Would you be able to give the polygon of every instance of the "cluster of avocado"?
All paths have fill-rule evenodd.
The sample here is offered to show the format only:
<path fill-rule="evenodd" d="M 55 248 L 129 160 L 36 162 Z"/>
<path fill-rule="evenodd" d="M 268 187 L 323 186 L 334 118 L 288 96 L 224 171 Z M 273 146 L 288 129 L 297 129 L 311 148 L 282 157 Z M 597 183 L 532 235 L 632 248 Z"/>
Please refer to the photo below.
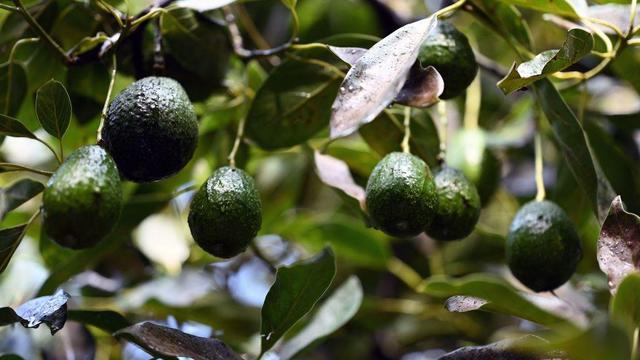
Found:
<path fill-rule="evenodd" d="M 44 230 L 49 237 L 62 246 L 74 249 L 81 249 L 94 246 L 112 231 L 120 215 L 123 205 L 121 178 L 136 182 L 151 182 L 161 180 L 178 172 L 190 161 L 197 145 L 198 135 L 198 124 L 194 109 L 183 87 L 177 81 L 163 77 L 147 77 L 135 82 L 117 95 L 111 103 L 101 131 L 101 139 L 98 145 L 85 146 L 74 151 L 51 177 L 44 192 L 42 209 Z M 218 257 L 231 257 L 244 250 L 257 233 L 261 224 L 261 205 L 258 193 L 250 176 L 240 169 L 225 167 L 217 170 L 198 191 L 193 200 L 189 217 L 189 224 L 195 241 L 205 250 Z"/>

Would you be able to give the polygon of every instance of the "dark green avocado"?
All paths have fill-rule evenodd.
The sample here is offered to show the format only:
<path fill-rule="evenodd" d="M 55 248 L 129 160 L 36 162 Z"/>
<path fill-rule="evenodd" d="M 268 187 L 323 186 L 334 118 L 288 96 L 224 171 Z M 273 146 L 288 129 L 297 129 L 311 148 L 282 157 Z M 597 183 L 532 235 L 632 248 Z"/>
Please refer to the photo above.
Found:
<path fill-rule="evenodd" d="M 517 213 L 511 224 L 506 244 L 506 255 L 509 268 L 515 277 L 523 284 L 532 290 L 537 292 L 553 290 L 565 283 L 572 276 L 582 256 L 582 250 L 580 240 L 573 225 L 567 215 L 558 205 L 549 201 L 533 201 L 524 205 Z"/>
<path fill-rule="evenodd" d="M 486 205 L 496 191 L 501 181 L 501 162 L 491 150 L 486 145 L 486 134 L 480 129 L 463 129 L 456 134 L 452 140 L 447 152 L 447 164 L 462 171 L 465 176 L 474 184 L 479 194 L 482 205 Z"/>
<path fill-rule="evenodd" d="M 262 210 L 259 194 L 255 187 L 254 181 L 247 173 L 240 169 L 228 167 L 223 167 L 216 170 L 202 186 L 192 200 L 188 221 L 192 236 L 198 245 L 212 255 L 222 258 L 230 258 L 245 250 L 260 229 L 262 220 Z"/>
<path fill-rule="evenodd" d="M 121 92 L 111 103 L 101 134 L 101 143 L 113 157 L 123 177 L 134 182 L 149 182 L 159 180 L 175 174 L 189 162 L 196 148 L 198 136 L 198 124 L 194 109 L 186 93 L 180 84 L 173 79 L 162 77 L 147 77 L 135 82 Z"/>
<path fill-rule="evenodd" d="M 433 217 L 433 212 L 437 201 L 433 179 L 430 171 L 426 164 L 419 158 L 408 153 L 394 152 L 384 157 L 375 167 L 370 176 L 366 188 L 366 204 L 368 213 L 375 227 L 392 236 L 401 237 L 414 236 L 424 231 L 425 227 L 429 225 Z"/>
<path fill-rule="evenodd" d="M 87 248 L 93 246 L 111 232 L 119 217 L 123 205 L 121 183 L 115 162 L 104 149 L 96 145 L 91 145 L 80 148 L 72 153 L 58 169 L 50 179 L 43 195 L 42 213 L 44 230 L 49 237 L 62 246 L 75 249 Z"/>
<path fill-rule="evenodd" d="M 434 175 L 435 189 L 438 199 L 437 205 L 435 208 L 433 221 L 425 228 L 425 232 L 431 237 L 438 240 L 457 240 L 467 237 L 473 230 L 478 220 L 480 214 L 481 206 L 480 198 L 474 185 L 466 178 L 462 172 L 456 169 L 445 166 Z"/>
<path fill-rule="evenodd" d="M 444 91 L 440 98 L 443 99 L 450 99 L 461 95 L 474 79 L 477 73 L 478 68 L 473 51 L 466 36 L 447 21 L 441 21 L 422 43 L 419 51 L 418 60 L 422 67 L 432 66 L 436 68 L 441 75 L 444 81 Z"/>

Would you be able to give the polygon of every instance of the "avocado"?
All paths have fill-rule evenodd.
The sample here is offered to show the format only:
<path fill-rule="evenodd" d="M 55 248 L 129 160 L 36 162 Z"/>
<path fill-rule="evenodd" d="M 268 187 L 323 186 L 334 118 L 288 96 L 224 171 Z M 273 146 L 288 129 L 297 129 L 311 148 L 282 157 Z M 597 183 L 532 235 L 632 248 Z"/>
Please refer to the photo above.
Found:
<path fill-rule="evenodd" d="M 426 164 L 419 158 L 408 153 L 392 152 L 386 156 L 375 166 L 368 180 L 366 188 L 366 205 L 368 213 L 374 226 L 391 236 L 403 237 L 414 236 L 424 231 L 425 227 L 429 225 L 433 217 L 433 211 L 437 202 L 435 187 L 431 173 Z"/>
<path fill-rule="evenodd" d="M 462 239 L 469 235 L 473 230 L 478 220 L 480 214 L 481 206 L 480 198 L 475 187 L 464 175 L 460 170 L 446 166 L 438 171 L 434 176 L 435 190 L 438 200 L 435 208 L 433 221 L 425 228 L 425 232 L 432 238 L 445 241 Z"/>
<path fill-rule="evenodd" d="M 461 95 L 474 79 L 478 70 L 478 66 L 476 62 L 474 53 L 465 35 L 454 27 L 451 23 L 444 21 L 440 21 L 437 26 L 427 37 L 420 46 L 418 57 L 418 61 L 423 68 L 430 66 L 435 67 L 442 77 L 444 81 L 444 91 L 439 98 L 443 99 L 450 99 Z"/>
<path fill-rule="evenodd" d="M 245 250 L 260 229 L 262 220 L 262 210 L 259 194 L 255 187 L 254 181 L 247 173 L 240 169 L 229 167 L 223 167 L 218 169 L 212 174 L 195 195 L 191 204 L 188 221 L 192 236 L 198 245 L 212 255 L 222 258 L 230 258 Z"/>
<path fill-rule="evenodd" d="M 111 103 L 101 133 L 101 143 L 113 157 L 122 175 L 126 179 L 137 182 L 152 182 L 171 176 L 180 170 L 189 162 L 196 148 L 198 136 L 198 124 L 194 109 L 186 93 L 180 84 L 173 79 L 162 77 L 147 77 L 135 82 L 118 94 Z"/>
<path fill-rule="evenodd" d="M 523 284 L 532 290 L 537 292 L 553 290 L 565 283 L 573 275 L 582 256 L 582 250 L 579 237 L 567 214 L 555 203 L 548 201 L 533 201 L 526 204 L 519 210 L 511 223 L 506 243 L 506 255 L 508 265 L 513 275 Z"/>
<path fill-rule="evenodd" d="M 482 129 L 463 129 L 454 136 L 447 150 L 446 158 L 447 164 L 460 170 L 475 186 L 478 192 L 482 206 L 486 205 L 496 191 L 501 181 L 501 162 L 495 155 L 486 145 L 486 135 Z"/>
<path fill-rule="evenodd" d="M 82 147 L 73 152 L 51 177 L 44 191 L 42 209 L 44 231 L 49 237 L 62 246 L 74 249 L 79 249 L 92 247 L 111 232 L 119 217 L 123 204 L 121 182 L 115 162 L 104 149 L 96 145 Z"/>

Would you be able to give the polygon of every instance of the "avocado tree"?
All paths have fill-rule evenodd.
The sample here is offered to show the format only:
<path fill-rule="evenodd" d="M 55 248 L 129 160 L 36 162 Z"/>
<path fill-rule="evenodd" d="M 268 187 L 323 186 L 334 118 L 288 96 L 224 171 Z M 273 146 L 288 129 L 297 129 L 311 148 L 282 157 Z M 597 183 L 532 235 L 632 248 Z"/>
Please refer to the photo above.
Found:
<path fill-rule="evenodd" d="M 639 359 L 640 317 L 640 79 L 640 15 L 637 0 L 260 0 L 0 0 L 0 357 L 8 359 L 176 359 Z"/>

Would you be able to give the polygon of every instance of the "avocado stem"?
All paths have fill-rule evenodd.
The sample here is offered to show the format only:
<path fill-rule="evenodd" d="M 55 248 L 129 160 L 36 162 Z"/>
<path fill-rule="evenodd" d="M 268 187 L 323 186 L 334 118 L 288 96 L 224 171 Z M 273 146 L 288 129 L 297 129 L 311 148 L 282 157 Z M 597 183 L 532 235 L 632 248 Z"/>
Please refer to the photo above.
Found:
<path fill-rule="evenodd" d="M 535 177 L 537 193 L 536 194 L 536 201 L 541 201 L 545 199 L 546 195 L 544 184 L 544 180 L 543 171 L 544 171 L 543 164 L 542 143 L 540 131 L 538 130 L 535 136 Z"/>
<path fill-rule="evenodd" d="M 110 98 L 111 98 L 117 72 L 117 61 L 115 51 L 112 55 L 112 69 L 110 78 L 110 82 L 108 88 L 105 100 L 101 114 L 100 123 L 97 130 L 97 142 L 100 143 L 101 139 L 101 135 L 102 129 L 104 125 L 104 122 L 107 116 L 107 112 Z"/>
<path fill-rule="evenodd" d="M 240 120 L 237 131 L 236 137 L 231 151 L 228 157 L 228 159 L 230 167 L 235 168 L 236 165 L 235 160 L 236 155 L 240 144 L 244 134 L 245 121 L 245 117 L 243 116 Z"/>
<path fill-rule="evenodd" d="M 477 129 L 478 127 L 479 114 L 481 105 L 482 90 L 481 88 L 480 73 L 479 71 L 475 78 L 468 88 L 466 93 L 465 110 L 464 116 L 463 120 L 464 128 L 469 129 Z"/>
<path fill-rule="evenodd" d="M 444 163 L 446 158 L 446 152 L 448 137 L 448 120 L 447 113 L 446 104 L 444 100 L 440 100 L 437 104 L 437 108 L 439 128 L 439 148 L 440 152 L 437 158 L 439 163 Z"/>
<path fill-rule="evenodd" d="M 404 153 L 410 153 L 410 143 L 409 143 L 411 135 L 410 121 L 411 117 L 411 109 L 409 106 L 405 106 L 404 109 L 404 136 L 401 144 L 401 148 Z"/>

